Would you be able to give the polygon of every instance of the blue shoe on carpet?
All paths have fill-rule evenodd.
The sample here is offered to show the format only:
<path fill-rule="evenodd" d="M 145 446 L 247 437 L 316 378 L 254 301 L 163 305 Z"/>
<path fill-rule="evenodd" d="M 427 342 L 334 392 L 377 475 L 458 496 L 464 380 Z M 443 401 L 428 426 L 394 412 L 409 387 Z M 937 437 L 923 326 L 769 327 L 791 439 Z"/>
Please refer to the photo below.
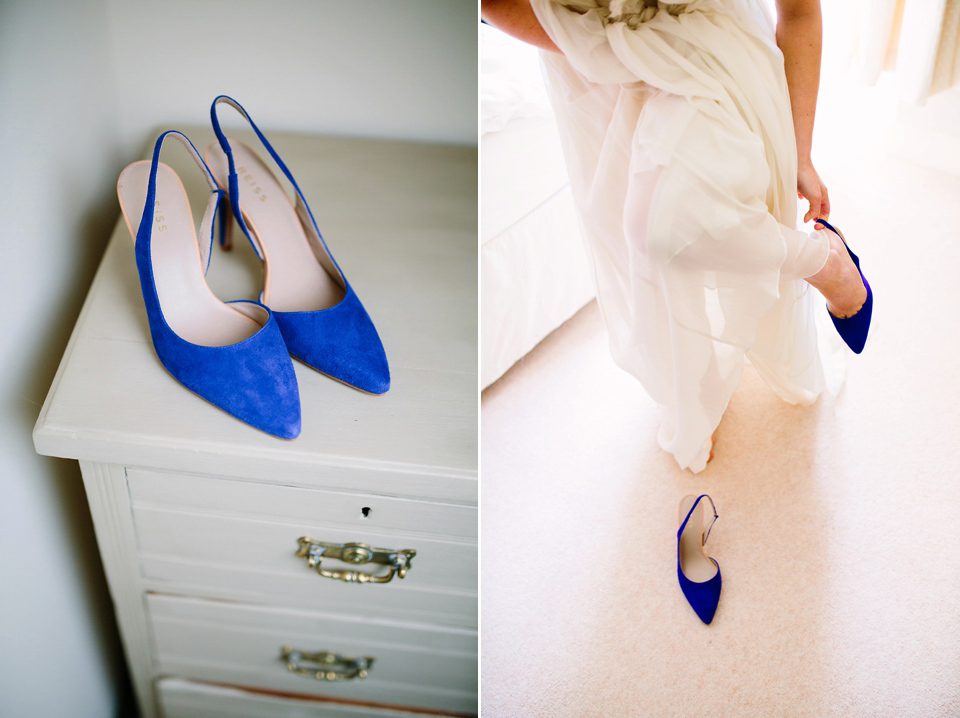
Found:
<path fill-rule="evenodd" d="M 706 493 L 699 496 L 688 495 L 680 502 L 680 526 L 677 536 L 677 570 L 680 587 L 687 600 L 699 618 L 706 624 L 710 624 L 716 612 L 721 591 L 721 575 L 718 563 L 706 555 L 703 549 L 712 527 L 718 516 L 712 499 Z M 713 508 L 713 518 L 708 527 L 704 528 L 703 498 L 707 499 Z"/>

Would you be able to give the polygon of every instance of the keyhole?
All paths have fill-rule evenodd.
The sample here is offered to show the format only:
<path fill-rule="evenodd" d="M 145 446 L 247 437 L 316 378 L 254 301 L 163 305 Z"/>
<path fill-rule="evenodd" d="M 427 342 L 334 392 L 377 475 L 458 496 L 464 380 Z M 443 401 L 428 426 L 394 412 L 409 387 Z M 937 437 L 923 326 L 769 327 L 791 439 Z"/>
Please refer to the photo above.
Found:
<path fill-rule="evenodd" d="M 370 514 L 371 510 L 369 507 L 364 507 L 361 509 L 362 517 L 363 518 L 368 518 Z"/>

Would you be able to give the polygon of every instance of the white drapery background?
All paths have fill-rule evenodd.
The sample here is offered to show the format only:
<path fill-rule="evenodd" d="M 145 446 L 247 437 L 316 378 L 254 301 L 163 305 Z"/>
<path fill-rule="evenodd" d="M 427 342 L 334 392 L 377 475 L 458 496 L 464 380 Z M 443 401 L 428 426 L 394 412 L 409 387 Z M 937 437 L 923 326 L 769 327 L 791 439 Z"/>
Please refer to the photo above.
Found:
<path fill-rule="evenodd" d="M 929 96 L 960 84 L 960 0 L 859 0 L 852 51 L 856 59 L 861 79 L 870 86 L 875 84 L 884 70 L 890 70 L 896 73 L 900 100 L 916 104 L 923 104 Z"/>

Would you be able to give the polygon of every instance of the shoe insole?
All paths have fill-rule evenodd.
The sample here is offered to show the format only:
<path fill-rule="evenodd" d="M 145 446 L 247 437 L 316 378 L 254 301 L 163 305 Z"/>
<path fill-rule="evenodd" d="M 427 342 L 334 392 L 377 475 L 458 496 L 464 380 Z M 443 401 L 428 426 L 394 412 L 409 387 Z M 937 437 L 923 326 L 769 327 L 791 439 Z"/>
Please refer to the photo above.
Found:
<path fill-rule="evenodd" d="M 680 537 L 680 566 L 684 574 L 690 581 L 701 583 L 710 580 L 717 572 L 718 568 L 706 555 L 702 548 L 703 522 L 703 499 L 697 505 L 690 517 Z M 697 497 L 691 495 L 685 497 L 680 504 L 679 521 L 683 521 Z"/>
<path fill-rule="evenodd" d="M 334 265 L 325 257 L 328 268 L 324 267 L 308 240 L 307 232 L 313 233 L 312 227 L 307 229 L 277 178 L 270 169 L 252 149 L 233 139 L 228 139 L 233 152 L 238 179 L 239 204 L 247 227 L 259 245 L 264 259 L 264 281 L 263 302 L 276 311 L 308 311 L 328 308 L 338 303 L 346 293 L 336 277 Z M 217 142 L 207 147 L 206 160 L 221 187 L 227 187 L 228 160 Z"/>
<path fill-rule="evenodd" d="M 191 209 L 184 188 L 177 174 L 167 165 L 158 163 L 153 230 L 151 237 L 151 255 L 154 279 L 162 313 L 167 323 L 177 335 L 191 343 L 206 346 L 224 346 L 239 342 L 255 334 L 263 326 L 217 298 L 207 285 Z M 151 164 L 148 160 L 130 164 L 119 176 L 118 189 L 123 215 L 135 242 L 146 199 Z M 212 223 L 216 196 L 212 195 L 200 230 L 207 243 Z"/>

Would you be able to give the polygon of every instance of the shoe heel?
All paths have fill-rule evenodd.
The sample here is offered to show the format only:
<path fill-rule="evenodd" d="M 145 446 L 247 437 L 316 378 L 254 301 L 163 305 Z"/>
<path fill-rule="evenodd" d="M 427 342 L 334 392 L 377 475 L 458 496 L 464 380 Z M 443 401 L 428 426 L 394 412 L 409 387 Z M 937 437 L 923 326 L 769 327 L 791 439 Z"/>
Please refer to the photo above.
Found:
<path fill-rule="evenodd" d="M 222 250 L 226 251 L 230 251 L 233 246 L 234 223 L 231 210 L 229 199 L 225 190 L 219 189 L 220 196 L 219 220 L 220 226 L 220 245 Z"/>

